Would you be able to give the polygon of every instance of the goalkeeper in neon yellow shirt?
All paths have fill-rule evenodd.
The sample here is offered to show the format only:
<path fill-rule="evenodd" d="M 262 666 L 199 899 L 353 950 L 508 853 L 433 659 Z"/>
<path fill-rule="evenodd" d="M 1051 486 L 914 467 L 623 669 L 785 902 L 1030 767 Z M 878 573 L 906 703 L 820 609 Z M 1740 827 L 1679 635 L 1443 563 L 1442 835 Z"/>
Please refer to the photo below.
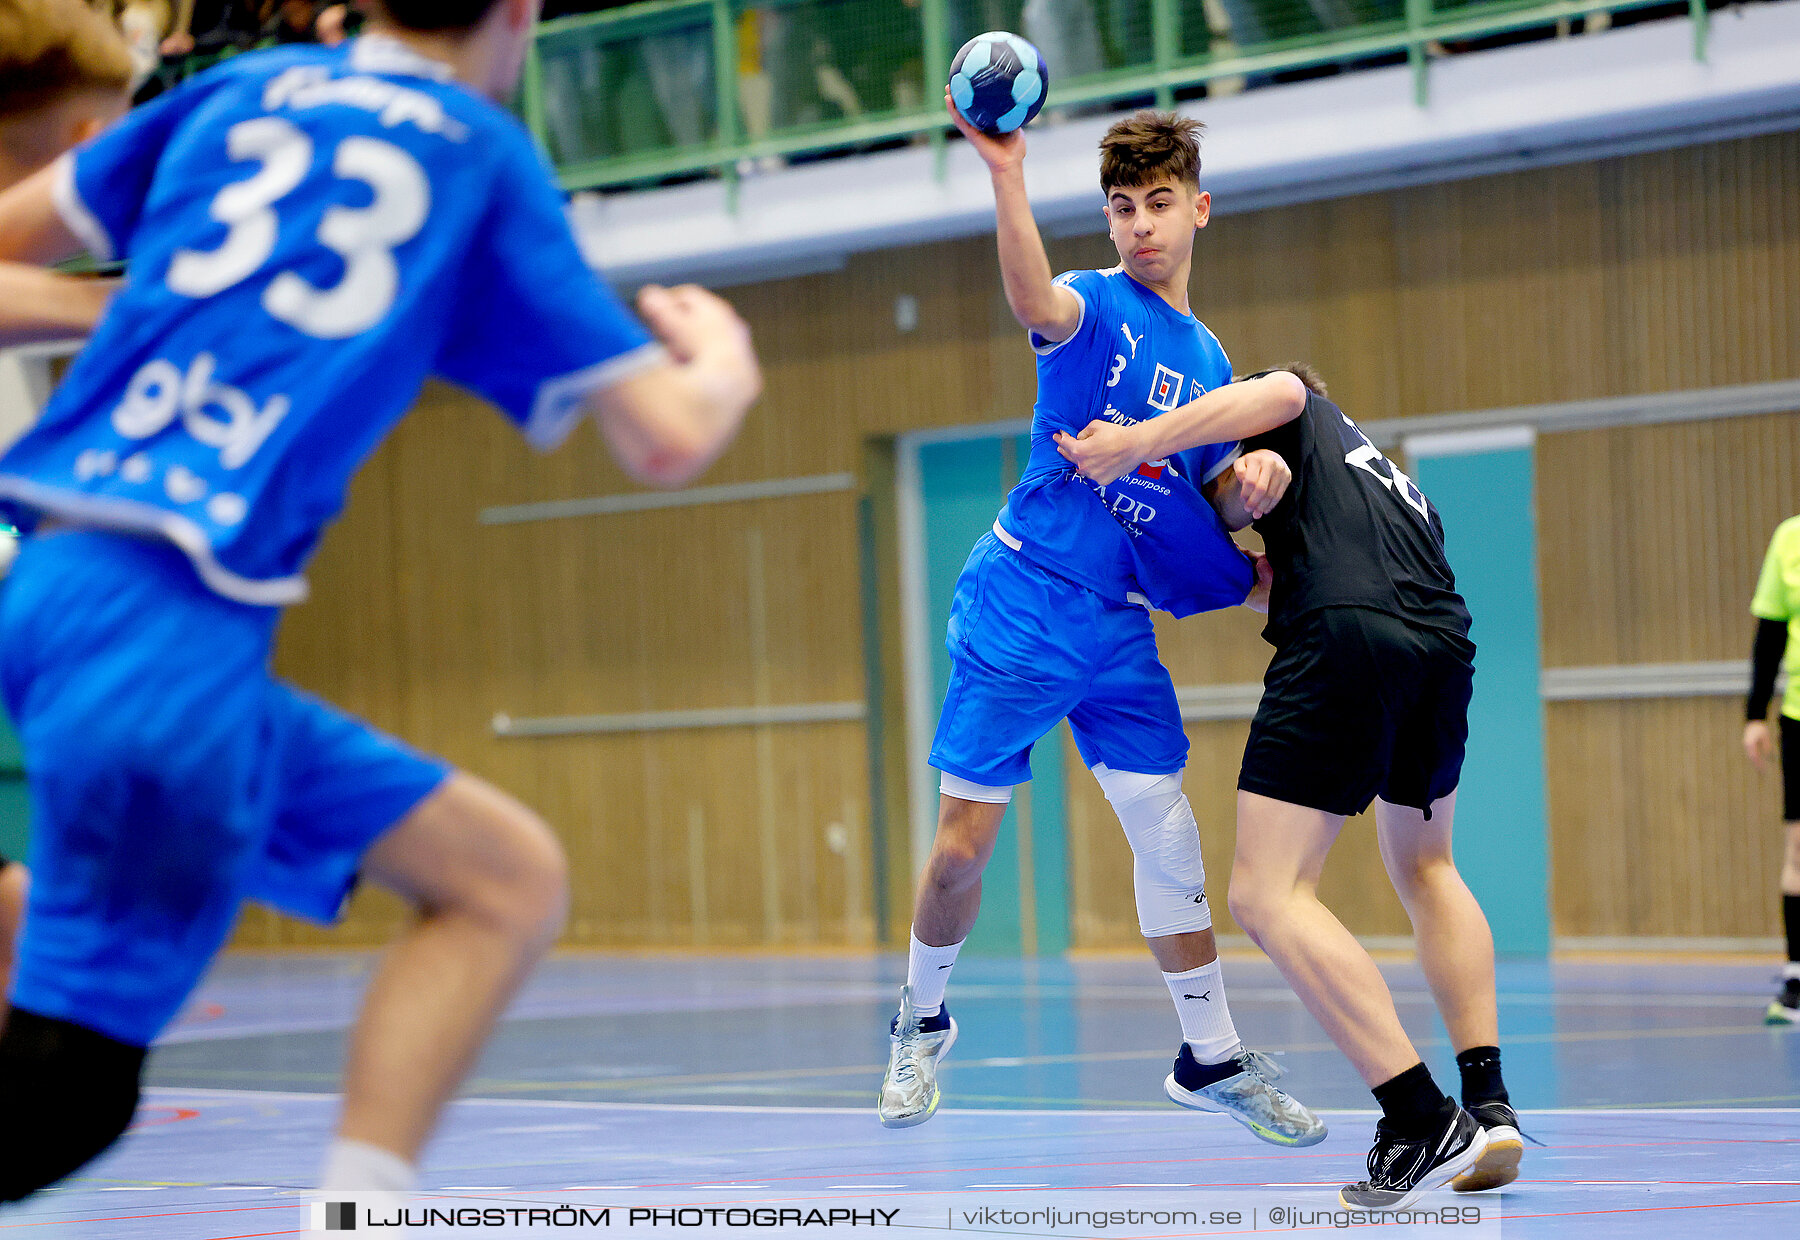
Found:
<path fill-rule="evenodd" d="M 1767 1024 L 1800 1023 L 1800 515 L 1781 523 L 1772 538 L 1750 609 L 1759 622 L 1752 661 L 1752 676 L 1743 741 L 1746 752 L 1759 771 L 1767 770 L 1774 745 L 1766 718 L 1779 666 L 1786 657 L 1787 686 L 1779 717 L 1786 842 L 1781 880 L 1787 956 L 1782 989 L 1766 1011 Z"/>

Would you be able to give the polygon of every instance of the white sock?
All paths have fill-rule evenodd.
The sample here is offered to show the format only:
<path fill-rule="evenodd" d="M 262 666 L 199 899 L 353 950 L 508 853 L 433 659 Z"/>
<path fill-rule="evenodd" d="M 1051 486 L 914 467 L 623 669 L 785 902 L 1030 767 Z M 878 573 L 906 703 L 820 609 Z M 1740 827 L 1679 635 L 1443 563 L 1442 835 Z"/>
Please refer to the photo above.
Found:
<path fill-rule="evenodd" d="M 908 981 L 915 1010 L 922 1016 L 932 1016 L 940 1012 L 950 973 L 962 945 L 962 941 L 946 946 L 933 946 L 924 944 L 913 933 L 910 937 Z"/>
<path fill-rule="evenodd" d="M 1231 1056 L 1241 1044 L 1230 1014 L 1223 985 L 1220 961 L 1216 961 L 1182 973 L 1163 973 L 1181 1021 L 1184 1038 L 1191 1048 L 1197 1062 L 1204 1064 L 1219 1063 Z"/>
<path fill-rule="evenodd" d="M 1800 962 L 1792 961 L 1786 963 L 1784 971 L 1784 980 L 1791 979 L 1800 980 Z"/>
<path fill-rule="evenodd" d="M 365 1142 L 338 1138 L 329 1146 L 316 1196 L 322 1201 L 350 1201 L 359 1219 L 366 1211 L 385 1221 L 406 1209 L 418 1186 L 417 1169 L 393 1152 Z M 391 1240 L 405 1240 L 412 1230 L 403 1226 L 383 1228 Z M 339 1234 L 334 1231 L 309 1230 L 303 1233 L 305 1240 L 326 1240 Z"/>
<path fill-rule="evenodd" d="M 368 1143 L 338 1137 L 330 1145 L 320 1180 L 321 1189 L 329 1191 L 388 1193 L 409 1196 L 418 1188 L 418 1174 L 416 1168 L 394 1153 Z"/>

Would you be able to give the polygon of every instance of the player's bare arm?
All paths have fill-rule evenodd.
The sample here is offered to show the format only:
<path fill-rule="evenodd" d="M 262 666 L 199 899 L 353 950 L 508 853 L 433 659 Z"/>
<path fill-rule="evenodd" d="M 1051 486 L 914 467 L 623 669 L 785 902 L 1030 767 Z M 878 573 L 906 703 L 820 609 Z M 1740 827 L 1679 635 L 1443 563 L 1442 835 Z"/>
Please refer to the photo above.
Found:
<path fill-rule="evenodd" d="M 53 189 L 56 167 L 44 168 L 0 194 L 0 323 L 0 346 L 81 337 L 91 332 L 119 283 L 66 276 L 40 269 L 42 265 L 73 256 L 84 248 L 56 210 Z"/>
<path fill-rule="evenodd" d="M 988 135 L 974 128 L 957 110 L 946 89 L 945 102 L 954 123 L 988 167 L 996 202 L 996 235 L 1004 289 L 1016 321 L 1048 343 L 1058 343 L 1072 336 L 1081 323 L 1082 303 L 1074 293 L 1053 283 L 1052 271 L 1027 196 L 1023 172 L 1026 145 L 1022 129 L 1003 135 Z"/>
<path fill-rule="evenodd" d="M 634 477 L 653 486 L 685 486 L 708 467 L 732 440 L 746 412 L 761 393 L 762 379 L 747 327 L 726 301 L 695 285 L 668 289 L 650 285 L 640 294 L 638 308 L 645 322 L 669 353 L 669 362 L 628 377 L 596 394 L 592 402 L 594 414 L 621 464 Z"/>
<path fill-rule="evenodd" d="M 1203 494 L 1231 531 L 1241 530 L 1272 511 L 1286 493 L 1292 479 L 1291 469 L 1280 455 L 1268 449 L 1259 449 L 1239 457 L 1230 469 L 1224 471 L 1203 487 Z"/>
<path fill-rule="evenodd" d="M 83 250 L 83 242 L 71 231 L 56 208 L 54 188 L 61 166 L 54 164 L 35 173 L 0 193 L 0 261 L 48 265 L 75 256 Z"/>
<path fill-rule="evenodd" d="M 1096 419 L 1076 437 L 1059 432 L 1055 439 L 1062 455 L 1076 465 L 1078 473 L 1099 485 L 1108 485 L 1143 462 L 1163 458 L 1201 445 L 1249 438 L 1289 422 L 1302 413 L 1308 394 L 1302 380 L 1288 372 L 1278 371 L 1254 379 L 1231 383 L 1161 416 L 1125 428 Z"/>
<path fill-rule="evenodd" d="M 90 334 L 119 286 L 119 281 L 69 276 L 24 264 L 0 263 L 0 347 L 47 341 L 78 339 Z"/>

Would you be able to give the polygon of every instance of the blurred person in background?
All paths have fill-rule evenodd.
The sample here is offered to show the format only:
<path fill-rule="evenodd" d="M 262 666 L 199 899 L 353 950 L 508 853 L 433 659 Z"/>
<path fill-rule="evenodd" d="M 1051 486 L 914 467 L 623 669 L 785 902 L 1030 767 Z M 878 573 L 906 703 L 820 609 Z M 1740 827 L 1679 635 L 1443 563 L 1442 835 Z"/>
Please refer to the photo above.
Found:
<path fill-rule="evenodd" d="M 280 0 L 272 5 L 263 25 L 261 43 L 266 46 L 322 42 L 317 29 L 323 5 L 314 0 Z"/>
<path fill-rule="evenodd" d="M 129 0 L 110 6 L 130 51 L 134 65 L 133 90 L 154 73 L 162 59 L 161 44 L 172 31 L 173 13 L 169 0 Z"/>
<path fill-rule="evenodd" d="M 165 58 L 221 52 L 232 48 L 243 49 L 254 45 L 261 36 L 263 25 L 261 6 L 251 0 L 179 0 L 170 35 L 163 40 L 162 51 Z"/>
<path fill-rule="evenodd" d="M 1781 989 L 1768 1006 L 1764 1020 L 1770 1024 L 1800 1024 L 1800 515 L 1778 525 L 1768 549 L 1750 609 L 1758 624 L 1753 648 L 1752 679 L 1742 745 L 1758 771 L 1767 772 L 1776 745 L 1766 718 L 1784 655 L 1788 682 L 1779 715 L 1780 762 L 1784 795 L 1785 849 L 1781 885 L 1787 957 Z"/>

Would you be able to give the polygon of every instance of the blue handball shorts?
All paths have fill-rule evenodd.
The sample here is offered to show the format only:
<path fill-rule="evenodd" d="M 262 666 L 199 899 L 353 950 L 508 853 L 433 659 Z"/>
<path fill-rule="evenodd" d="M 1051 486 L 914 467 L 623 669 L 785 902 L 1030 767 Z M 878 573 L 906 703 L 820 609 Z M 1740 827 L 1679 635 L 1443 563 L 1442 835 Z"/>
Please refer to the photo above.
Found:
<path fill-rule="evenodd" d="M 1039 566 L 1003 544 L 991 531 L 977 543 L 955 587 L 946 643 L 953 667 L 929 762 L 936 769 L 991 788 L 1011 786 L 1030 780 L 1029 757 L 1033 744 L 1067 716 L 1085 765 L 1156 775 L 1181 771 L 1189 749 L 1171 679 L 1159 660 L 1150 613 L 1142 606 L 1114 603 Z"/>
<path fill-rule="evenodd" d="M 267 664 L 279 611 L 230 602 L 204 588 L 181 553 L 164 544 L 98 533 L 66 532 L 28 539 L 0 595 L 0 687 L 22 743 L 32 799 L 31 890 L 11 991 L 13 1004 L 45 1016 L 65 1019 L 134 1045 L 148 1045 L 175 1015 L 228 935 L 242 900 L 254 899 L 317 922 L 337 919 L 368 847 L 443 782 L 450 769 L 272 677 Z"/>

